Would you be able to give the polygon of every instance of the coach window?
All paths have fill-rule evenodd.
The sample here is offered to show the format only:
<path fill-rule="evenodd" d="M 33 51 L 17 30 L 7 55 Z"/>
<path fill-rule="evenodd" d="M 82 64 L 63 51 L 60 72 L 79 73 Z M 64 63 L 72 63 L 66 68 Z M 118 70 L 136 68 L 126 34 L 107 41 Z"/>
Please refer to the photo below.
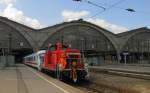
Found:
<path fill-rule="evenodd" d="M 31 61 L 34 61 L 34 57 L 35 56 L 31 57 Z"/>
<path fill-rule="evenodd" d="M 44 60 L 44 54 L 40 54 L 40 60 L 43 64 Z"/>
<path fill-rule="evenodd" d="M 35 57 L 34 58 L 34 55 L 31 59 L 33 62 Z"/>
<path fill-rule="evenodd" d="M 33 60 L 37 59 L 36 58 L 36 57 L 35 55 Z"/>

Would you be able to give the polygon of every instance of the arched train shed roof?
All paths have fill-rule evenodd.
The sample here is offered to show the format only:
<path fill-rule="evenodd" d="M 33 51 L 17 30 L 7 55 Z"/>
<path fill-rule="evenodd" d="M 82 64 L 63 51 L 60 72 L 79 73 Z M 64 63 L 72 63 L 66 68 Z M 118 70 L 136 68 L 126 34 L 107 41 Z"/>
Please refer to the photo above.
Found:
<path fill-rule="evenodd" d="M 42 29 L 39 30 L 40 32 L 47 33 L 47 37 L 44 37 L 44 41 L 46 41 L 49 37 L 54 36 L 52 35 L 59 31 L 65 28 L 72 26 L 77 26 L 78 25 L 83 26 L 87 26 L 92 28 L 96 30 L 97 31 L 98 31 L 102 34 L 110 41 L 111 41 L 111 42 L 115 48 L 116 50 L 118 48 L 117 44 L 116 35 L 109 31 L 105 29 L 91 23 L 84 21 L 76 20 L 78 21 L 66 22 L 52 26 L 53 27 L 49 27 Z M 41 46 L 43 45 L 42 43 Z"/>
<path fill-rule="evenodd" d="M 35 30 L 31 28 L 19 23 L 13 21 L 8 19 L 9 18 L 1 17 L 0 18 L 0 22 L 5 24 L 14 29 L 22 36 L 24 37 L 34 50 L 35 42 L 33 38 L 30 33 L 34 31 Z"/>
<path fill-rule="evenodd" d="M 78 25 L 83 26 L 87 26 L 96 30 L 97 31 L 98 31 L 102 34 L 110 41 L 111 41 L 112 44 L 117 51 L 121 51 L 122 47 L 126 44 L 129 39 L 137 34 L 143 32 L 141 33 L 146 32 L 150 32 L 150 29 L 149 29 L 145 27 L 140 28 L 125 32 L 117 34 L 115 34 L 99 26 L 92 24 L 92 23 L 81 20 L 78 20 L 69 22 L 65 22 L 44 28 L 40 29 L 34 29 L 19 23 L 13 21 L 8 19 L 9 18 L 1 17 L 0 18 L 0 22 L 6 24 L 14 29 L 20 33 L 27 41 L 31 46 L 34 50 L 35 49 L 41 48 L 44 43 L 48 38 L 54 36 L 52 35 L 59 31 L 65 28 L 72 26 L 76 26 Z"/>
<path fill-rule="evenodd" d="M 146 32 L 150 33 L 150 29 L 149 29 L 146 27 L 143 27 L 135 29 L 129 31 L 117 34 L 117 36 L 119 40 L 118 44 L 119 43 L 120 44 L 120 48 L 122 52 L 123 50 L 122 49 L 124 46 L 128 41 L 128 40 L 134 36 L 138 35 L 136 34 L 144 33 L 148 33 Z"/>

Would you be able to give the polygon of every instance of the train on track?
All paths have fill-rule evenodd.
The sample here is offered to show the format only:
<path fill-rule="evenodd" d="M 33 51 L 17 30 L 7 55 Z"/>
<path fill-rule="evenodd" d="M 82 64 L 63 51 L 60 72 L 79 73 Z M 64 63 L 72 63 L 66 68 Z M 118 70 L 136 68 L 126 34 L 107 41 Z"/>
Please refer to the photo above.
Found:
<path fill-rule="evenodd" d="M 87 75 L 88 74 L 87 69 L 84 62 L 83 61 L 81 53 L 81 51 L 77 49 L 73 49 L 68 46 L 66 46 L 62 44 L 59 42 L 58 42 L 54 45 L 49 45 L 47 50 L 41 50 L 35 53 L 28 55 L 24 57 L 24 62 L 25 64 L 36 68 L 41 71 L 44 70 L 46 70 L 53 73 L 58 79 L 68 78 L 76 82 L 79 80 L 85 79 L 85 78 Z"/>

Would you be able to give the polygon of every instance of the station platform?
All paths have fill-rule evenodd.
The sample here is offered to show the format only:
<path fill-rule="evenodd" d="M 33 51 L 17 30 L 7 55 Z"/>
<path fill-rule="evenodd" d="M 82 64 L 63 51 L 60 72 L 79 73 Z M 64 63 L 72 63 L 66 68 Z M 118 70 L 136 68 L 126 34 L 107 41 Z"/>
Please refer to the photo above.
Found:
<path fill-rule="evenodd" d="M 68 85 L 60 81 L 42 73 L 32 68 L 26 66 L 22 64 L 18 64 L 13 67 L 0 68 L 0 93 L 84 93 L 83 91 Z"/>

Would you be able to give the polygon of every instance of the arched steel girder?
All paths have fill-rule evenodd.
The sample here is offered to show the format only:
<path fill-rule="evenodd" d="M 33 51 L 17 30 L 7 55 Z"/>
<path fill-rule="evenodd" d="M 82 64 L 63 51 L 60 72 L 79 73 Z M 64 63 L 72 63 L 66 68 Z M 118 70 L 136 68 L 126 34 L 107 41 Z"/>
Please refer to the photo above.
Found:
<path fill-rule="evenodd" d="M 149 29 L 145 29 L 144 32 L 143 31 L 143 30 L 136 31 L 129 35 L 128 36 L 124 41 L 125 42 L 121 45 L 123 46 L 119 46 L 121 47 L 120 53 L 121 52 L 124 50 L 124 47 L 130 39 L 131 38 L 141 33 L 146 33 L 150 33 L 150 30 Z"/>
<path fill-rule="evenodd" d="M 27 43 L 28 44 L 30 45 L 33 50 L 34 50 L 34 46 L 31 41 L 30 41 L 32 37 L 27 33 L 22 31 L 18 30 L 16 26 L 16 29 L 15 27 L 11 25 L 6 22 L 0 20 L 1 23 L 5 24 L 5 25 L 10 27 L 11 29 L 15 29 L 12 31 L 16 31 L 19 35 L 23 37 Z"/>
<path fill-rule="evenodd" d="M 79 23 L 70 23 L 62 26 L 55 29 L 56 30 L 51 33 L 48 33 L 48 36 L 43 43 L 40 48 L 42 48 L 49 38 L 51 38 L 55 33 L 64 29 L 70 26 L 87 26 L 92 28 L 96 30 L 96 31 L 100 31 L 98 32 L 104 35 L 104 37 L 105 37 L 109 40 L 117 52 L 118 47 L 116 43 L 113 39 L 114 38 L 112 38 L 106 34 L 109 34 L 105 32 L 107 30 L 103 31 L 105 30 L 93 24 L 86 22 L 87 23 L 83 22 L 85 23 L 80 22 L 82 23 L 77 22 Z"/>

